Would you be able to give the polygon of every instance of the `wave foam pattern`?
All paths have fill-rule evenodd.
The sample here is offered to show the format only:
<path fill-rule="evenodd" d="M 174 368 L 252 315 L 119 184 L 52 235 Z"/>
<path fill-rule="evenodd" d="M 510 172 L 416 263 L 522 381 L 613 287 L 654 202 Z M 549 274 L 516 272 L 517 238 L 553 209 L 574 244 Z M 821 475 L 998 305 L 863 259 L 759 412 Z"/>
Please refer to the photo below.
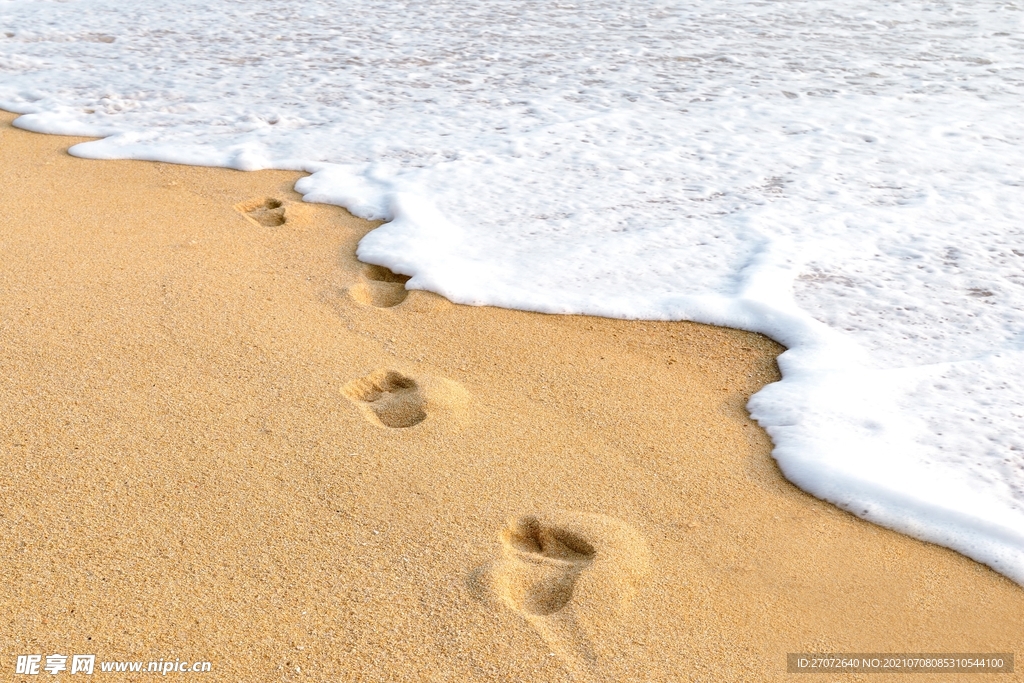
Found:
<path fill-rule="evenodd" d="M 362 240 L 360 258 L 413 276 L 409 286 L 438 292 L 457 302 L 632 318 L 689 319 L 764 332 L 790 348 L 779 360 L 785 378 L 754 396 L 749 407 L 777 444 L 774 454 L 786 476 L 806 490 L 869 520 L 957 549 L 1024 584 L 1024 248 L 1024 150 L 1018 112 L 1024 89 L 1024 5 L 1020 1 L 704 0 L 687 4 L 654 0 L 405 2 L 377 0 L 153 1 L 134 9 L 114 0 L 0 0 L 0 106 L 23 114 L 17 125 L 42 132 L 102 136 L 72 151 L 93 158 L 136 158 L 250 169 L 273 167 L 311 171 L 297 186 L 309 200 L 338 203 L 365 217 L 391 221 Z"/>

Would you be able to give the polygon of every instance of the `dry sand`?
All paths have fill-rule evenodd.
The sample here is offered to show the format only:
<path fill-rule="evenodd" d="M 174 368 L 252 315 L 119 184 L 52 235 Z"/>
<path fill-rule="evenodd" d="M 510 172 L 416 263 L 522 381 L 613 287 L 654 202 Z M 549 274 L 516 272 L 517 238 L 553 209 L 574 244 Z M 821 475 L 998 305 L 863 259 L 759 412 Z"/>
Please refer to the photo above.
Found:
<path fill-rule="evenodd" d="M 13 680 L 16 654 L 96 654 L 99 660 L 209 660 L 211 674 L 169 674 L 172 678 L 215 681 L 784 681 L 787 652 L 1011 652 L 1024 649 L 1024 588 L 953 552 L 878 528 L 806 495 L 783 479 L 770 455 L 770 441 L 743 409 L 750 394 L 777 377 L 778 344 L 754 334 L 694 324 L 623 321 L 457 306 L 427 292 L 406 293 L 398 277 L 355 261 L 355 245 L 373 225 L 334 207 L 297 204 L 293 172 L 250 173 L 142 162 L 79 160 L 65 152 L 77 140 L 14 130 L 5 115 L 0 131 L 0 677 Z M 895 680 L 903 676 L 795 676 L 802 680 Z M 1020 680 L 1020 675 L 978 675 L 968 680 Z M 914 681 L 959 679 L 921 674 Z"/>

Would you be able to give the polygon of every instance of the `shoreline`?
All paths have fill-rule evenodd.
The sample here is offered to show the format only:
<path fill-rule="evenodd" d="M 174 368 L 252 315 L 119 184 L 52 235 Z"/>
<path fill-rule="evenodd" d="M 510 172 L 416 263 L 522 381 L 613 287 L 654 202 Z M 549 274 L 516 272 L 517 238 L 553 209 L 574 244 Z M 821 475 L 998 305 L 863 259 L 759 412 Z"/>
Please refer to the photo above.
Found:
<path fill-rule="evenodd" d="M 870 524 L 799 491 L 778 473 L 768 438 L 743 409 L 749 396 L 777 376 L 778 345 L 760 335 L 697 324 L 615 320 L 454 305 L 426 291 L 405 292 L 399 276 L 355 261 L 355 244 L 374 225 L 333 206 L 302 204 L 292 188 L 299 172 L 247 172 L 134 161 L 89 161 L 68 156 L 65 149 L 82 140 L 14 130 L 6 113 L 0 128 L 5 219 L 0 338 L 0 411 L 14 419 L 0 429 L 5 504 L 0 526 L 7 577 L 0 601 L 8 620 L 0 667 L 12 671 L 17 654 L 92 653 L 105 660 L 186 659 L 212 661 L 212 680 L 439 680 L 752 680 L 783 680 L 787 652 L 1014 652 L 1024 636 L 1024 591 L 1008 579 L 956 553 Z M 971 680 L 1015 680 L 990 673 Z"/>

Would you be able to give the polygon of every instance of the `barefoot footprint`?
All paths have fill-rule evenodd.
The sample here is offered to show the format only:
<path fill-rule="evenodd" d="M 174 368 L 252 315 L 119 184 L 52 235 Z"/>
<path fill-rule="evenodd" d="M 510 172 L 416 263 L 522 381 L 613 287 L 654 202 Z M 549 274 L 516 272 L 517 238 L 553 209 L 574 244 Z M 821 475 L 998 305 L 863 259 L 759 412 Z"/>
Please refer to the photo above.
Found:
<path fill-rule="evenodd" d="M 344 386 L 342 392 L 362 409 L 372 421 L 389 428 L 406 428 L 421 423 L 427 416 L 424 398 L 417 382 L 413 379 L 395 371 L 387 370 L 379 370 Z"/>
<path fill-rule="evenodd" d="M 341 393 L 354 403 L 371 423 L 387 428 L 405 428 L 417 425 L 430 417 L 434 427 L 447 430 L 460 430 L 472 414 L 470 396 L 462 385 L 450 379 L 428 375 L 422 375 L 414 378 L 392 369 L 378 369 L 361 378 L 351 381 L 342 387 Z"/>
<path fill-rule="evenodd" d="M 550 512 L 512 518 L 501 534 L 501 558 L 480 568 L 470 576 L 469 588 L 479 599 L 486 600 L 493 597 L 522 616 L 558 657 L 583 680 L 604 680 L 602 657 L 614 651 L 610 635 L 617 625 L 628 623 L 622 619 L 649 570 L 649 551 L 645 540 L 636 529 L 613 517 L 589 513 Z"/>
<path fill-rule="evenodd" d="M 402 303 L 408 295 L 408 291 L 404 285 L 411 277 L 395 273 L 386 267 L 374 265 L 366 265 L 363 269 L 363 281 L 351 288 L 350 293 L 357 302 L 379 308 L 390 308 Z"/>
<path fill-rule="evenodd" d="M 537 518 L 528 516 L 516 520 L 502 534 L 504 553 L 508 562 L 504 598 L 515 610 L 533 615 L 550 615 L 564 608 L 571 599 L 576 582 L 581 572 L 590 565 L 596 554 L 595 549 L 583 539 L 568 531 L 543 525 Z"/>
<path fill-rule="evenodd" d="M 264 227 L 277 227 L 283 225 L 286 221 L 286 210 L 282 201 L 270 197 L 255 199 L 238 204 L 235 208 L 249 219 Z"/>

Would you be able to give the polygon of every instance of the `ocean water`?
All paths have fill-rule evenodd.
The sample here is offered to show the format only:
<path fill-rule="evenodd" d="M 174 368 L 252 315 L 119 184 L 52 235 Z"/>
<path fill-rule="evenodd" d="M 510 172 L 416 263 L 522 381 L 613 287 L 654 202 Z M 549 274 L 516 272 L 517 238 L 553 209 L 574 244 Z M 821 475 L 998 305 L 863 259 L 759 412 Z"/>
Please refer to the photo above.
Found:
<path fill-rule="evenodd" d="M 149 159 L 243 169 L 280 168 L 311 172 L 296 187 L 310 201 L 337 203 L 364 217 L 390 220 L 362 240 L 359 258 L 413 276 L 407 286 L 435 291 L 455 301 L 549 312 L 707 322 L 762 332 L 789 347 L 779 360 L 785 378 L 754 395 L 748 407 L 776 444 L 773 453 L 786 477 L 805 490 L 873 522 L 956 549 L 1024 585 L 1024 2 L 1020 0 L 769 0 L 647 0 L 406 2 L 398 0 L 151 0 L 136 6 L 113 0 L 0 0 L 0 107 L 23 114 L 15 124 L 34 131 L 103 137 L 72 149 L 82 157 Z"/>

